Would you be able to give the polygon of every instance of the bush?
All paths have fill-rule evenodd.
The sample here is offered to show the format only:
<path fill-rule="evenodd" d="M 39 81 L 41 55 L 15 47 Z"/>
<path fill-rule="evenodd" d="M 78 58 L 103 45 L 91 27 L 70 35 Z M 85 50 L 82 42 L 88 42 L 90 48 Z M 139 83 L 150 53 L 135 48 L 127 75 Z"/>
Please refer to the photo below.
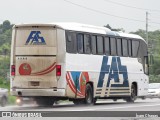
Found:
<path fill-rule="evenodd" d="M 150 75 L 149 78 L 149 82 L 152 83 L 160 83 L 160 75 Z"/>

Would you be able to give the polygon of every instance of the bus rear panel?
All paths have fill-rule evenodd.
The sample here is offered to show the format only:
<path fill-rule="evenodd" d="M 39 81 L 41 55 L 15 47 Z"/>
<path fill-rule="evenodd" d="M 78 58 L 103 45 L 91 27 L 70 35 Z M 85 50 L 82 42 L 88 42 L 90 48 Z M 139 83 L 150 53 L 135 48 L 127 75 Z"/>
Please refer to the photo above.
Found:
<path fill-rule="evenodd" d="M 11 82 L 12 82 L 11 87 L 12 95 L 21 96 L 64 96 L 64 89 L 65 88 L 60 85 L 58 86 L 58 80 L 60 76 L 61 72 L 60 68 L 61 66 L 57 61 L 57 53 L 58 49 L 57 48 L 57 36 L 58 30 L 52 26 L 39 26 L 41 25 L 35 26 L 29 25 L 27 26 L 15 26 L 13 32 L 12 43 L 12 47 L 11 68 L 11 77 L 12 75 Z M 58 89 L 58 87 L 61 88 L 62 89 Z"/>

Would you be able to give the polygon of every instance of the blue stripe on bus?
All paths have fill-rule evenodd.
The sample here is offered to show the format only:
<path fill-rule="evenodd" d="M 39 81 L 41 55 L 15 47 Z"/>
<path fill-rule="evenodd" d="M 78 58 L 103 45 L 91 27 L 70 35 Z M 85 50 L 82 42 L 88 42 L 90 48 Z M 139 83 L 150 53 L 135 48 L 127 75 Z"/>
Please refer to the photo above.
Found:
<path fill-rule="evenodd" d="M 99 78 L 97 87 L 102 87 L 103 85 L 105 73 L 106 74 L 110 73 L 109 72 L 110 65 L 107 65 L 108 61 L 108 57 L 104 56 L 102 62 L 102 64 Z"/>
<path fill-rule="evenodd" d="M 81 72 L 71 72 L 71 75 L 76 88 L 79 90 L 80 90 L 79 79 Z"/>

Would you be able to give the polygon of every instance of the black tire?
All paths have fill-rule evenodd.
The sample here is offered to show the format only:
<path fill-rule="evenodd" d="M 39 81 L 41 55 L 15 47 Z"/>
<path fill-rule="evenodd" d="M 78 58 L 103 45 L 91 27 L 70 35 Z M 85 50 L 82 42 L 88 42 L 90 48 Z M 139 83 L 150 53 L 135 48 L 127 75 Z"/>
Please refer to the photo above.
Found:
<path fill-rule="evenodd" d="M 143 95 L 142 100 L 145 100 L 146 98 L 146 96 L 144 96 Z"/>
<path fill-rule="evenodd" d="M 42 98 L 44 99 L 36 99 L 36 101 L 38 105 L 38 106 L 43 107 L 49 107 L 53 106 L 54 102 L 52 99 L 46 98 Z"/>
<path fill-rule="evenodd" d="M 136 99 L 137 95 L 136 97 L 137 91 L 137 90 L 134 84 L 132 84 L 131 89 L 131 96 L 126 99 L 127 102 L 132 102 L 133 103 Z"/>
<path fill-rule="evenodd" d="M 86 85 L 85 96 L 85 104 L 86 104 L 90 105 L 95 103 L 95 101 L 93 97 L 93 89 L 90 84 L 88 84 Z"/>
<path fill-rule="evenodd" d="M 73 103 L 76 105 L 79 105 L 84 104 L 84 100 L 79 99 L 75 99 L 74 101 L 73 99 Z"/>
<path fill-rule="evenodd" d="M 118 101 L 116 100 L 118 99 L 113 99 L 114 102 Z"/>
<path fill-rule="evenodd" d="M 7 102 L 7 98 L 6 97 L 2 97 L 1 100 L 1 106 L 4 107 L 6 106 Z"/>

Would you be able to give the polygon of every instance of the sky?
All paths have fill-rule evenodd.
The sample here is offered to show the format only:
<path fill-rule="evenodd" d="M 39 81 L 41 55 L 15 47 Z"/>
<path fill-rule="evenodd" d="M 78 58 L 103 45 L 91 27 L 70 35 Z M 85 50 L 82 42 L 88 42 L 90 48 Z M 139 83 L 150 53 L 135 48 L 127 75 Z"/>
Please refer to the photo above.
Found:
<path fill-rule="evenodd" d="M 11 23 L 15 24 L 24 23 L 41 23 L 64 22 L 76 22 L 85 24 L 89 24 L 97 26 L 103 26 L 108 24 L 113 28 L 122 28 L 127 32 L 136 31 L 139 29 L 146 29 L 146 12 L 148 12 L 149 13 L 148 18 L 148 25 L 149 25 L 148 29 L 149 31 L 160 30 L 160 0 L 0 0 L 0 22 L 1 24 L 4 20 L 8 20 L 12 22 Z"/>

